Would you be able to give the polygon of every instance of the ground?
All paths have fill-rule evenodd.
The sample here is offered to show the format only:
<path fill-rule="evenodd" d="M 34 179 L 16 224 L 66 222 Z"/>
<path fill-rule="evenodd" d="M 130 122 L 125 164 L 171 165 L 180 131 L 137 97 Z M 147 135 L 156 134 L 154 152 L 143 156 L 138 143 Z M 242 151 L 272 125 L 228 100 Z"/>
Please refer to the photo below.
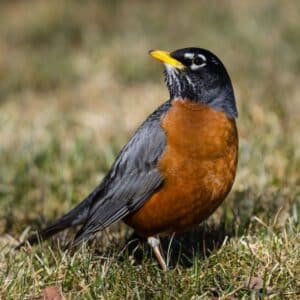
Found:
<path fill-rule="evenodd" d="M 300 68 L 300 5 L 298 1 L 137 1 L 1 1 L 0 8 L 0 248 L 0 299 L 32 299 L 40 296 L 45 287 L 55 286 L 69 299 L 218 299 L 247 299 L 251 298 L 298 299 L 300 292 L 300 226 L 299 222 L 300 202 L 300 88 L 299 84 Z M 54 239 L 33 247 L 27 246 L 16 252 L 12 247 L 35 230 L 41 228 L 66 212 L 84 197 L 100 182 L 112 163 L 118 152 L 144 118 L 169 96 L 163 81 L 161 65 L 148 57 L 147 51 L 154 48 L 172 50 L 187 46 L 198 46 L 210 49 L 222 59 L 232 78 L 239 110 L 238 124 L 240 139 L 239 164 L 236 180 L 232 192 L 215 214 L 204 224 L 190 233 L 164 241 L 165 251 L 171 266 L 170 272 L 162 272 L 147 249 L 134 251 L 125 242 L 131 232 L 125 225 L 119 224 L 100 234 L 96 240 L 74 251 L 63 248 L 74 232 L 60 234 Z"/>

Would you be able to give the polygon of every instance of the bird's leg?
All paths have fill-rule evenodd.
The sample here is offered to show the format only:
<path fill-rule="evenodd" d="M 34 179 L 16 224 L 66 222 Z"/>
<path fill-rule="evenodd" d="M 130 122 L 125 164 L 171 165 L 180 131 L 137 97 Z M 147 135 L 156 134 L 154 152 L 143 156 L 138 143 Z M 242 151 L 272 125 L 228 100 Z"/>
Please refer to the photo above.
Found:
<path fill-rule="evenodd" d="M 151 247 L 152 248 L 157 260 L 159 264 L 163 270 L 164 271 L 166 271 L 168 269 L 165 261 L 161 253 L 160 248 L 160 241 L 159 237 L 148 237 L 147 241 L 148 243 Z"/>

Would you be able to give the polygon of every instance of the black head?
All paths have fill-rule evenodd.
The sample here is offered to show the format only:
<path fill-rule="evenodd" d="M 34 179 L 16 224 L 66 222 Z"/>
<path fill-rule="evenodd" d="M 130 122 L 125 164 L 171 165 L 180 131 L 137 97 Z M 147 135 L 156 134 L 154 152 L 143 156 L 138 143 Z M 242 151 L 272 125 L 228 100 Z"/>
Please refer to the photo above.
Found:
<path fill-rule="evenodd" d="M 216 110 L 225 112 L 229 118 L 233 118 L 237 117 L 237 111 L 233 89 L 230 78 L 224 66 L 218 57 L 209 51 L 201 48 L 185 48 L 170 52 L 151 50 L 150 54 L 155 58 L 163 62 L 165 66 L 165 76 L 171 99 L 179 98 L 193 101 L 205 104 Z"/>

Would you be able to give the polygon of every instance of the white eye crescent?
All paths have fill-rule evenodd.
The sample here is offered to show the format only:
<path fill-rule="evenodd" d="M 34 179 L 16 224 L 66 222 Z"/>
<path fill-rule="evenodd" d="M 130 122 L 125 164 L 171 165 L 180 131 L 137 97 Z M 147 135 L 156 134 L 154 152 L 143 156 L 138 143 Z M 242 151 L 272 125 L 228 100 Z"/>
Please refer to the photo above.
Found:
<path fill-rule="evenodd" d="M 197 55 L 197 56 L 193 58 L 192 63 L 190 68 L 193 70 L 197 70 L 198 69 L 205 66 L 206 64 L 206 57 L 204 55 L 200 54 Z"/>

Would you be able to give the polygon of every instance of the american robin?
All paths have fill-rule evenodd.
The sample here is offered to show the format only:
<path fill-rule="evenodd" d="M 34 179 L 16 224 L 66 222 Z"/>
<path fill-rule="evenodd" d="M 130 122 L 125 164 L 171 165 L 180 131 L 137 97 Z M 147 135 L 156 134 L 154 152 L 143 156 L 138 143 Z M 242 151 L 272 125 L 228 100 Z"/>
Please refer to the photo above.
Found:
<path fill-rule="evenodd" d="M 78 205 L 68 213 L 48 227 L 39 232 L 39 237 L 45 239 L 62 230 L 77 225 L 82 225 L 73 242 L 73 246 L 87 240 L 97 232 L 118 221 L 122 220 L 133 228 L 139 236 L 146 237 L 163 269 L 167 267 L 159 248 L 159 236 L 184 231 L 201 222 L 214 212 L 228 194 L 233 184 L 236 171 L 238 155 L 238 135 L 235 120 L 237 111 L 233 89 L 229 75 L 219 58 L 208 50 L 197 48 L 183 48 L 170 53 L 158 50 L 149 51 L 150 55 L 164 64 L 166 82 L 171 98 L 154 111 L 142 124 L 121 151 L 103 181 Z M 29 244 L 37 241 L 37 236 L 28 239 Z"/>

